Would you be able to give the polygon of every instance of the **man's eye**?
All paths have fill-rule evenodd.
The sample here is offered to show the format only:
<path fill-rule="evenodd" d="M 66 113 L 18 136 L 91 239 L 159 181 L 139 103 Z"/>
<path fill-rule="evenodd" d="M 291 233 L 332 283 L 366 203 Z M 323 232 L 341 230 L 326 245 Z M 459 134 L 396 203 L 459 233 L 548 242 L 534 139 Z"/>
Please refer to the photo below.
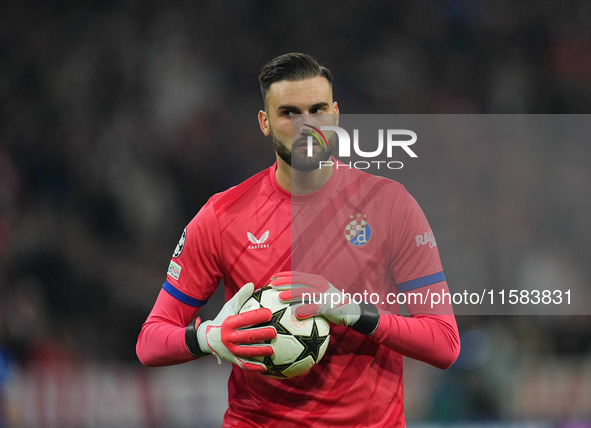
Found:
<path fill-rule="evenodd" d="M 322 108 L 318 108 L 311 111 L 312 114 L 323 113 L 324 111 L 324 109 Z"/>

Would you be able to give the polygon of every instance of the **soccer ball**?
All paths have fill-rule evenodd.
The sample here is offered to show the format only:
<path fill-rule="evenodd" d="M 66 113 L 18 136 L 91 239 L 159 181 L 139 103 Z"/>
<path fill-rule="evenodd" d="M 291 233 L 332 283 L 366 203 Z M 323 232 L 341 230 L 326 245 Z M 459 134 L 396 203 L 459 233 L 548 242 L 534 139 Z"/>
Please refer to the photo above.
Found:
<path fill-rule="evenodd" d="M 302 320 L 297 319 L 289 303 L 282 302 L 279 298 L 279 292 L 267 286 L 255 291 L 242 307 L 240 313 L 250 310 L 261 308 L 267 308 L 271 310 L 273 316 L 269 322 L 258 324 L 254 327 L 273 326 L 277 332 L 277 337 L 266 342 L 272 346 L 274 353 L 270 356 L 253 358 L 267 365 L 267 371 L 263 375 L 281 379 L 290 378 L 301 375 L 309 371 L 323 356 L 328 346 L 330 329 L 328 321 L 318 316 Z"/>

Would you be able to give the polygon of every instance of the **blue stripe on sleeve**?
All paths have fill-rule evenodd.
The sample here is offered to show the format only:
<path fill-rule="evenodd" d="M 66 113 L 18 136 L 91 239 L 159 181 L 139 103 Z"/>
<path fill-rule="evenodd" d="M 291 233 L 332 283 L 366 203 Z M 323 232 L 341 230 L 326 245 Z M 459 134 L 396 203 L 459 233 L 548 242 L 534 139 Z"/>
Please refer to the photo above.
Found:
<path fill-rule="evenodd" d="M 204 305 L 208 300 L 199 300 L 191 297 L 187 295 L 175 288 L 172 284 L 167 281 L 163 285 L 163 289 L 176 299 L 184 303 L 194 307 L 200 307 Z"/>
<path fill-rule="evenodd" d="M 446 279 L 443 271 L 437 273 L 429 275 L 419 278 L 401 283 L 397 285 L 398 291 L 401 292 L 405 292 L 429 285 L 439 282 L 443 281 Z"/>

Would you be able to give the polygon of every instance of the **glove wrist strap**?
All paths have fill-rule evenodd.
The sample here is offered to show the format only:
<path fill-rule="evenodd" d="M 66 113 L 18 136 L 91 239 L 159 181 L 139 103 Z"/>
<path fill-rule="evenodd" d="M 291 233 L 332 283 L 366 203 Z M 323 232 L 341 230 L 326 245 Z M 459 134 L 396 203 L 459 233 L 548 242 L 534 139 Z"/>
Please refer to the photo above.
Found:
<path fill-rule="evenodd" d="M 205 356 L 206 354 L 201 350 L 197 336 L 197 329 L 196 327 L 198 318 L 194 318 L 191 322 L 185 329 L 185 341 L 187 348 L 189 352 L 193 357 L 198 358 Z"/>
<path fill-rule="evenodd" d="M 351 328 L 358 332 L 369 336 L 374 333 L 378 326 L 379 322 L 379 313 L 377 308 L 375 305 L 367 303 L 360 303 L 360 315 L 359 319 Z"/>

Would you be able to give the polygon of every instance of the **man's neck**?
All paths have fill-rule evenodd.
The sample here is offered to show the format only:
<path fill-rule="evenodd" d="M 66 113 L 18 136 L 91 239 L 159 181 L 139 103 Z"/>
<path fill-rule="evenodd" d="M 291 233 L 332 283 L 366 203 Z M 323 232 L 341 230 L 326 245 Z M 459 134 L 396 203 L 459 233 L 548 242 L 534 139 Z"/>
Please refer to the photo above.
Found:
<path fill-rule="evenodd" d="M 282 160 L 281 158 L 277 157 L 277 168 L 275 173 L 276 179 L 280 187 L 295 195 L 304 195 L 318 190 L 327 183 L 331 176 L 333 171 L 333 166 L 329 166 L 308 171 L 302 171 L 296 170 Z"/>

